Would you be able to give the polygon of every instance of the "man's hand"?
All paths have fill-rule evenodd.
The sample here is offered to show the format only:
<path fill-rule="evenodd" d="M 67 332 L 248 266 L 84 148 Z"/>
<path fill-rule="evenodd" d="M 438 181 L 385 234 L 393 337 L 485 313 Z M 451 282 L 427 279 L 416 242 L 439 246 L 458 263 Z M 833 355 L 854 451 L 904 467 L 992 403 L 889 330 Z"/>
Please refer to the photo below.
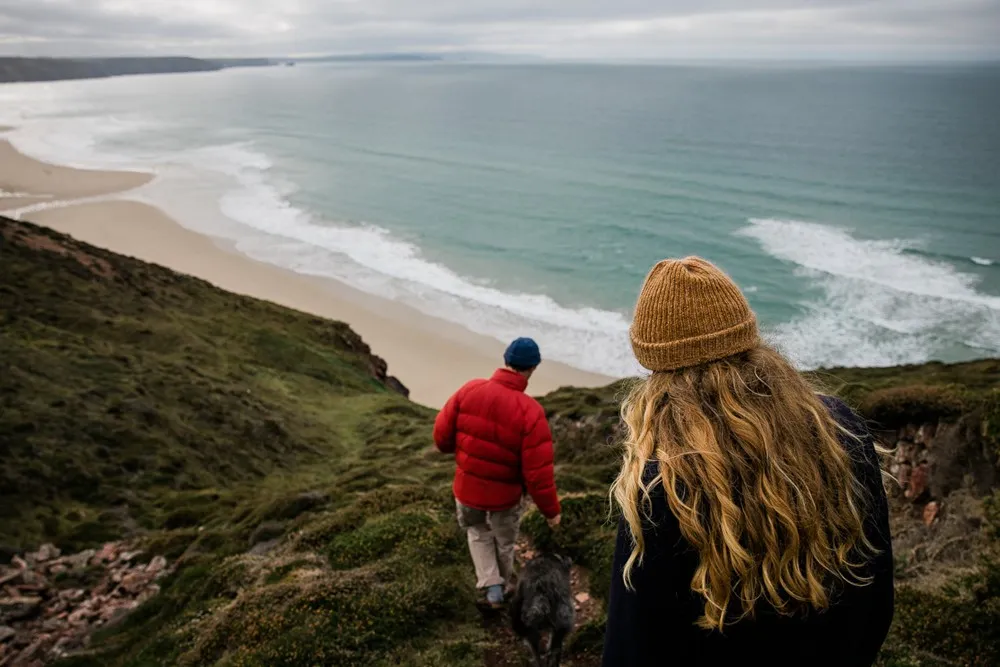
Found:
<path fill-rule="evenodd" d="M 561 520 L 561 514 L 554 517 L 546 519 L 548 524 L 550 528 L 555 528 L 560 524 Z"/>

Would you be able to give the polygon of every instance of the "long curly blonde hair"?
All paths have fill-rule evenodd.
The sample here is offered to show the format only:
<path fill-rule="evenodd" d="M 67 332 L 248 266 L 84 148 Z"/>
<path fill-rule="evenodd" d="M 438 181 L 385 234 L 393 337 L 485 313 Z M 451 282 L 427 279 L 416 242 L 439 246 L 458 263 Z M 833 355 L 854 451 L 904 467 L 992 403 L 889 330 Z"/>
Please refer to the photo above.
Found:
<path fill-rule="evenodd" d="M 655 373 L 635 385 L 622 405 L 625 439 L 623 467 L 610 492 L 629 527 L 634 547 L 624 569 L 625 584 L 631 588 L 631 573 L 644 554 L 643 521 L 651 519 L 651 493 L 663 493 L 685 539 L 700 557 L 690 584 L 693 592 L 704 598 L 704 613 L 697 623 L 701 628 L 723 630 L 725 625 L 753 615 L 759 603 L 765 602 L 782 615 L 829 607 L 833 587 L 838 581 L 860 586 L 870 582 L 864 566 L 877 551 L 864 534 L 863 521 L 870 498 L 854 473 L 850 456 L 839 440 L 846 431 L 837 424 L 813 388 L 781 355 L 763 344 L 747 352 L 691 368 Z M 651 480 L 643 474 L 649 462 L 658 462 L 658 475 Z"/>

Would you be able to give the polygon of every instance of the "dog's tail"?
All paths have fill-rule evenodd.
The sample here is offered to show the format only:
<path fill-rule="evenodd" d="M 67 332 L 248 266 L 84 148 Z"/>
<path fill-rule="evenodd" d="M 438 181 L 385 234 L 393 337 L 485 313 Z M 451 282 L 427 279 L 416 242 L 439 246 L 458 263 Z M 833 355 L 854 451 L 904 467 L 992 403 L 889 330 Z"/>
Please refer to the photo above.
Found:
<path fill-rule="evenodd" d="M 551 612 L 549 600 L 542 596 L 535 596 L 528 605 L 522 608 L 521 614 L 525 625 L 529 627 L 542 627 L 549 617 Z"/>

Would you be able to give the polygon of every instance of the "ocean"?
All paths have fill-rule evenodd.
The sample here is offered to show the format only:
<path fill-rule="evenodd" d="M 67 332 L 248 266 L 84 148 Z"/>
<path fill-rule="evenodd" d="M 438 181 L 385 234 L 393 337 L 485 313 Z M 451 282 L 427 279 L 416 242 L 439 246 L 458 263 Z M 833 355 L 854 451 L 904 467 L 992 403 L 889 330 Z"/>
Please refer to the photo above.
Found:
<path fill-rule="evenodd" d="M 29 155 L 74 166 L 153 170 L 159 178 L 133 196 L 161 207 L 186 227 L 218 236 L 246 255 L 307 274 L 334 278 L 503 341 L 522 334 L 537 337 L 546 356 L 582 369 L 618 376 L 636 370 L 626 338 L 630 311 L 646 271 L 660 258 L 699 254 L 721 265 L 743 287 L 768 338 L 803 368 L 955 361 L 1000 354 L 1000 67 L 638 66 L 563 64 L 366 64 L 249 69 L 0 87 L 0 124 L 17 128 L 6 136 Z"/>

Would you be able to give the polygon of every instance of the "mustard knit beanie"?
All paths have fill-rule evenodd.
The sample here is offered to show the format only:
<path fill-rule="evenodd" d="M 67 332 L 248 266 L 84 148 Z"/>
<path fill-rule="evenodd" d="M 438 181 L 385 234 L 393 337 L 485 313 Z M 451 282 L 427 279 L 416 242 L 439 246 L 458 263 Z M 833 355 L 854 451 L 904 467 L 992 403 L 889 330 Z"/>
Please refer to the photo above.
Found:
<path fill-rule="evenodd" d="M 745 298 L 736 285 L 725 273 L 708 261 L 694 256 L 679 260 L 664 260 L 655 265 L 647 276 L 640 293 L 630 331 L 630 337 L 635 356 L 641 365 L 652 371 L 667 371 L 702 364 L 750 350 L 760 343 L 755 316 Z"/>

